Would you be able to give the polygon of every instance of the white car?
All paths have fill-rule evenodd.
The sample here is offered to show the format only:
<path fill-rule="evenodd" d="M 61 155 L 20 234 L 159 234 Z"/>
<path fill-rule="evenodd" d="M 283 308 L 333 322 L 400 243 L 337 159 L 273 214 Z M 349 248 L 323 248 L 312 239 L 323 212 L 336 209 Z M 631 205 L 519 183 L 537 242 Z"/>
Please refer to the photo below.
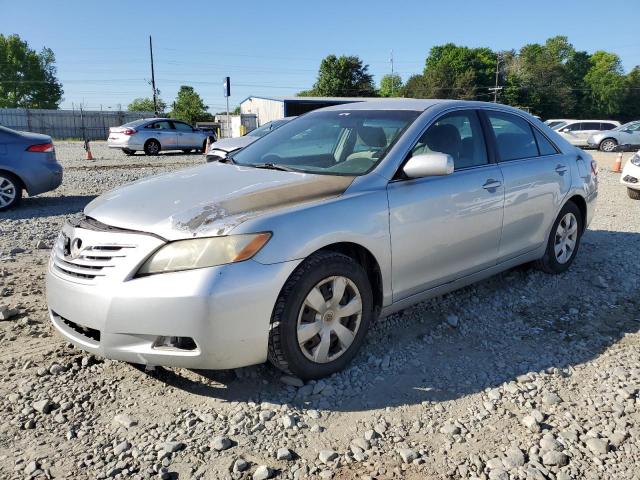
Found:
<path fill-rule="evenodd" d="M 576 146 L 585 147 L 589 146 L 588 140 L 590 136 L 601 131 L 611 130 L 621 125 L 620 122 L 612 120 L 577 120 L 568 122 L 560 127 L 552 127 L 561 136 L 570 143 Z"/>
<path fill-rule="evenodd" d="M 544 123 L 549 126 L 549 128 L 555 129 L 559 128 L 567 123 L 577 121 L 576 119 L 549 119 L 544 122 Z"/>
<path fill-rule="evenodd" d="M 627 161 L 622 172 L 620 182 L 627 187 L 627 192 L 629 197 L 636 200 L 640 200 L 640 151 L 638 151 Z"/>

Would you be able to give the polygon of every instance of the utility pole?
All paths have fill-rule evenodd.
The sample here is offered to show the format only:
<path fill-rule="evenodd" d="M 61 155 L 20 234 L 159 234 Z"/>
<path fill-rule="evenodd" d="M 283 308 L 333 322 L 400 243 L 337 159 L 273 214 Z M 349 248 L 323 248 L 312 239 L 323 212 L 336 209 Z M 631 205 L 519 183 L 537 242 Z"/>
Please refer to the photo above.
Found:
<path fill-rule="evenodd" d="M 489 88 L 490 91 L 493 91 L 494 95 L 494 103 L 497 103 L 497 100 L 498 92 L 502 90 L 502 86 L 498 86 L 499 80 L 499 70 L 501 58 L 501 52 L 498 52 L 497 55 L 496 68 L 495 81 L 495 85 L 493 88 Z"/>
<path fill-rule="evenodd" d="M 151 68 L 151 81 L 153 93 L 154 112 L 156 117 L 158 116 L 157 96 L 157 92 L 155 83 L 154 66 L 153 52 L 152 43 L 152 38 L 150 34 L 149 39 L 150 54 Z"/>
<path fill-rule="evenodd" d="M 395 80 L 394 73 L 394 65 L 393 50 L 391 50 L 390 54 L 391 74 L 391 97 L 395 96 L 394 95 L 394 78 Z"/>

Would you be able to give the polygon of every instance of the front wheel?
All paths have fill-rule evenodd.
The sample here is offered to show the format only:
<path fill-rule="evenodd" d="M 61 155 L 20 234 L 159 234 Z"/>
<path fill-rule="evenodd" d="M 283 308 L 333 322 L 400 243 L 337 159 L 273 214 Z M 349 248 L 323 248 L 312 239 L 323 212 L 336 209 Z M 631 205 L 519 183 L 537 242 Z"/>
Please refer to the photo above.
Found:
<path fill-rule="evenodd" d="M 570 201 L 561 210 L 552 227 L 547 244 L 544 256 L 537 261 L 537 267 L 546 273 L 555 274 L 561 273 L 567 270 L 573 262 L 578 250 L 583 229 L 583 219 L 580 211 L 576 204 Z"/>
<path fill-rule="evenodd" d="M 280 294 L 273 312 L 269 342 L 269 360 L 279 369 L 304 379 L 315 379 L 324 377 L 341 370 L 352 360 L 362 344 L 372 319 L 373 305 L 371 286 L 363 268 L 349 256 L 334 252 L 320 252 L 311 256 L 300 265 L 286 283 Z"/>
<path fill-rule="evenodd" d="M 4 211 L 17 205 L 20 201 L 22 197 L 22 185 L 19 179 L 8 172 L 0 172 L 0 211 Z"/>
<path fill-rule="evenodd" d="M 130 156 L 135 154 L 135 150 L 127 149 L 123 148 L 122 151 L 125 155 Z"/>
<path fill-rule="evenodd" d="M 630 198 L 636 200 L 640 200 L 640 190 L 636 190 L 631 188 L 627 188 L 627 193 Z"/>
<path fill-rule="evenodd" d="M 611 138 L 610 138 L 603 140 L 600 144 L 599 149 L 604 152 L 613 152 L 616 148 L 618 144 L 616 140 Z"/>

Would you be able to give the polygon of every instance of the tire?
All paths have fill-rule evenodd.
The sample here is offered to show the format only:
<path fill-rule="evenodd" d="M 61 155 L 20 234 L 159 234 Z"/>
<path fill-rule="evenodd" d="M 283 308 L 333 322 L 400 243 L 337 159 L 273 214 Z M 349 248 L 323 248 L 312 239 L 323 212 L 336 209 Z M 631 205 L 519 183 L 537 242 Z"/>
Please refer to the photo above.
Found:
<path fill-rule="evenodd" d="M 615 139 L 611 138 L 607 138 L 600 142 L 599 149 L 599 150 L 605 152 L 611 152 L 615 151 L 616 146 L 617 147 L 618 143 Z"/>
<path fill-rule="evenodd" d="M 186 154 L 187 154 L 191 153 L 193 149 L 182 149 L 182 151 Z"/>
<path fill-rule="evenodd" d="M 636 200 L 640 200 L 640 190 L 636 190 L 631 188 L 627 188 L 627 193 L 629 197 L 630 198 Z"/>
<path fill-rule="evenodd" d="M 125 155 L 130 156 L 135 154 L 135 150 L 126 149 L 122 149 L 122 151 Z"/>
<path fill-rule="evenodd" d="M 314 254 L 305 260 L 288 279 L 279 296 L 275 306 L 270 327 L 268 357 L 271 363 L 280 370 L 306 380 L 325 377 L 343 369 L 353 358 L 361 346 L 371 322 L 373 314 L 373 300 L 371 287 L 365 271 L 357 262 L 350 257 L 339 253 L 326 251 Z M 306 335 L 309 339 L 301 345 L 298 341 L 299 324 L 309 332 L 319 325 L 323 329 L 317 333 Z M 334 306 L 345 308 L 349 305 L 360 307 L 359 312 L 348 316 L 340 317 L 337 310 L 330 308 Z M 340 299 L 333 303 L 333 288 L 340 282 L 344 285 Z M 322 314 L 311 307 L 311 303 L 325 307 L 330 306 Z M 326 355 L 320 353 L 322 345 L 326 345 Z M 346 348 L 341 340 L 346 338 L 350 342 Z M 315 354 L 325 361 L 315 361 Z M 312 291 L 319 293 L 322 297 L 314 296 Z M 309 297 L 319 301 L 309 303 Z M 358 294 L 360 298 L 360 306 L 357 301 Z M 327 338 L 326 344 L 320 340 Z M 340 338 L 336 332 L 340 330 Z M 307 328 L 313 324 L 313 329 Z"/>
<path fill-rule="evenodd" d="M 578 251 L 583 230 L 584 220 L 580 211 L 576 204 L 569 200 L 561 210 L 552 227 L 547 244 L 544 256 L 535 263 L 538 269 L 550 274 L 558 274 L 567 270 L 573 262 Z M 564 226 L 569 226 L 567 230 L 571 231 L 575 228 L 575 237 L 572 235 L 563 236 L 561 233 Z M 556 246 L 561 247 L 564 243 L 564 248 L 561 248 L 560 254 L 556 254 Z M 568 248 L 573 237 L 573 248 Z M 571 215 L 575 222 L 575 226 L 571 222 Z M 563 221 L 563 227 L 559 226 Z"/>
<path fill-rule="evenodd" d="M 145 143 L 144 147 L 144 151 L 146 155 L 153 156 L 158 155 L 161 149 L 160 143 L 156 140 L 154 139 L 150 139 Z"/>
<path fill-rule="evenodd" d="M 0 211 L 7 210 L 16 206 L 20 203 L 22 196 L 23 185 L 19 178 L 8 172 L 0 171 Z"/>

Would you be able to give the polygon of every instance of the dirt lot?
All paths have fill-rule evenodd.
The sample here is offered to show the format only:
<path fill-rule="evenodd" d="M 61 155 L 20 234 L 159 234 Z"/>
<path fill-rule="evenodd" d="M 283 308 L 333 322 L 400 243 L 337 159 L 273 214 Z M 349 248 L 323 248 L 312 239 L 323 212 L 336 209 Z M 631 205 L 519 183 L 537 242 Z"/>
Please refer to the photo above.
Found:
<path fill-rule="evenodd" d="M 599 203 L 596 218 L 585 235 L 575 265 L 565 274 L 551 277 L 525 266 L 420 305 L 375 324 L 361 353 L 347 370 L 326 380 L 297 386 L 267 365 L 222 372 L 158 369 L 149 373 L 130 365 L 89 356 L 65 343 L 49 325 L 44 296 L 44 276 L 49 250 L 65 217 L 78 212 L 96 195 L 125 182 L 203 162 L 201 155 L 124 156 L 93 142 L 95 161 L 87 163 L 80 143 L 57 142 L 58 157 L 66 168 L 64 185 L 55 192 L 25 200 L 20 209 L 0 214 L 0 305 L 18 309 L 18 314 L 0 322 L 0 478 L 52 477 L 57 478 L 341 478 L 624 479 L 640 478 L 640 202 L 630 200 L 609 168 L 614 156 L 594 153 L 601 166 Z"/>

